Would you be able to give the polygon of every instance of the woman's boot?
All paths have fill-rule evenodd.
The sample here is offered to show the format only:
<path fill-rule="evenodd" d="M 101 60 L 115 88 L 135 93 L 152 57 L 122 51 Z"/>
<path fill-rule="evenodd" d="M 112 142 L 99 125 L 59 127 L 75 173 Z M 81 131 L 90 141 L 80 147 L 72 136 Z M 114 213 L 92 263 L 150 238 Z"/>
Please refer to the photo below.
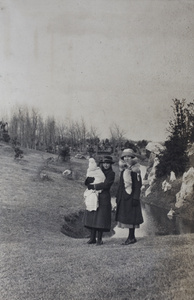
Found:
<path fill-rule="evenodd" d="M 97 242 L 96 246 L 102 245 L 103 243 L 102 239 L 103 231 L 102 230 L 98 230 L 97 238 Z"/>
<path fill-rule="evenodd" d="M 122 245 L 126 245 L 133 244 L 136 242 L 135 233 L 135 228 L 130 228 L 129 231 L 129 235 L 127 239 L 123 244 L 122 242 Z"/>
<path fill-rule="evenodd" d="M 96 229 L 91 229 L 91 233 L 89 241 L 86 243 L 91 244 L 95 244 L 96 242 Z"/>

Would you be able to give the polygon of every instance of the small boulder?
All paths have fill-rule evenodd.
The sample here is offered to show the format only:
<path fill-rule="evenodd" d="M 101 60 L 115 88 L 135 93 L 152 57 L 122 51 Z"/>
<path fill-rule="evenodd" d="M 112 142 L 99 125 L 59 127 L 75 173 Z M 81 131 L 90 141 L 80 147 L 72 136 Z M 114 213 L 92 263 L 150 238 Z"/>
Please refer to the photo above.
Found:
<path fill-rule="evenodd" d="M 165 179 L 162 184 L 162 190 L 165 192 L 171 189 L 172 187 L 170 183 L 168 183 Z"/>
<path fill-rule="evenodd" d="M 68 169 L 67 169 L 62 173 L 64 177 L 65 176 L 68 176 L 72 174 L 72 171 Z"/>
<path fill-rule="evenodd" d="M 171 170 L 170 177 L 170 181 L 172 182 L 176 180 L 176 176 L 174 172 L 172 171 Z"/>

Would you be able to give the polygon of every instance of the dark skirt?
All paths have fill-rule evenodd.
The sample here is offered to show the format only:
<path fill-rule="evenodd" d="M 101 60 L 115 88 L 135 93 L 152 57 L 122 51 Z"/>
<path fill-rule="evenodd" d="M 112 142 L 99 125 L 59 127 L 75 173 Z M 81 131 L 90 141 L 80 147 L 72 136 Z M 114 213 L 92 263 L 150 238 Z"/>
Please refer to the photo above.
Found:
<path fill-rule="evenodd" d="M 96 229 L 100 229 L 104 231 L 109 232 L 111 228 L 111 203 L 107 203 L 106 205 L 100 205 L 97 210 L 98 211 L 85 211 L 84 220 L 84 225 L 85 227 L 90 229 L 94 228 Z"/>
<path fill-rule="evenodd" d="M 124 200 L 123 197 L 117 205 L 116 213 L 116 217 L 115 220 L 123 224 L 130 225 L 139 225 L 143 223 L 143 217 L 142 215 L 141 204 L 139 200 L 139 204 L 137 207 L 133 207 L 132 202 L 133 201 L 131 197 L 127 200 Z"/>

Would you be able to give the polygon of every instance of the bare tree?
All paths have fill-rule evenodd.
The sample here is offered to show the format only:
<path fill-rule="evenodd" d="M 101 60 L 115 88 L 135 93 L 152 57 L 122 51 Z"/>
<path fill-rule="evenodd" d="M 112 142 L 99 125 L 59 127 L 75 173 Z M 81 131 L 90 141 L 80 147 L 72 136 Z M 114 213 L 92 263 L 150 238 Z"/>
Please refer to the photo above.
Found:
<path fill-rule="evenodd" d="M 9 132 L 11 137 L 15 139 L 17 138 L 18 134 L 19 120 L 17 115 L 15 114 L 17 113 L 14 113 L 9 123 Z"/>
<path fill-rule="evenodd" d="M 38 111 L 33 108 L 29 113 L 29 111 L 28 107 L 24 106 L 18 106 L 20 107 L 16 107 L 10 121 L 10 135 L 19 142 L 21 146 L 29 148 L 36 148 L 36 139 L 37 133 L 38 119 L 38 115 L 39 117 Z"/>
<path fill-rule="evenodd" d="M 97 133 L 97 128 L 93 126 L 91 126 L 90 129 L 87 134 L 87 139 L 89 143 L 92 148 L 91 147 L 92 151 L 93 151 L 97 153 L 98 149 L 98 145 L 100 141 L 98 131 Z"/>
<path fill-rule="evenodd" d="M 25 123 L 24 125 L 25 115 L 24 108 L 20 107 L 18 113 L 19 127 L 19 131 L 18 133 L 21 146 L 25 147 L 25 141 L 24 143 L 25 139 L 24 140 L 25 132 Z"/>
<path fill-rule="evenodd" d="M 45 122 L 45 133 L 44 131 L 45 137 L 45 142 L 47 150 L 50 151 L 55 152 L 56 141 L 56 123 L 54 117 L 47 117 L 46 121 Z"/>
<path fill-rule="evenodd" d="M 80 124 L 80 132 L 81 146 L 81 150 L 85 150 L 86 148 L 86 143 L 87 131 L 85 122 L 83 118 L 82 117 Z"/>
<path fill-rule="evenodd" d="M 99 135 L 96 127 L 92 126 L 91 126 L 89 131 L 88 132 L 88 138 L 92 141 L 90 142 L 97 140 L 95 139 L 99 139 L 98 135 L 99 137 Z"/>
<path fill-rule="evenodd" d="M 65 142 L 68 142 L 68 127 L 63 123 L 61 123 L 57 125 L 56 128 L 56 141 L 58 145 Z"/>
<path fill-rule="evenodd" d="M 38 115 L 37 124 L 36 139 L 36 148 L 41 149 L 41 150 L 45 148 L 45 140 L 44 131 L 45 133 L 44 123 L 43 119 L 41 115 Z"/>
<path fill-rule="evenodd" d="M 116 146 L 117 148 L 118 146 L 118 150 L 120 150 L 123 143 L 125 139 L 124 137 L 126 133 L 126 132 L 119 127 L 120 126 L 115 123 L 114 122 L 110 128 L 109 127 L 110 133 L 110 140 L 113 147 L 113 153 L 115 153 Z"/>
<path fill-rule="evenodd" d="M 77 146 L 76 141 L 76 131 L 74 122 L 72 122 L 70 121 L 67 127 L 67 134 L 69 141 L 70 144 L 73 149 Z"/>
<path fill-rule="evenodd" d="M 38 122 L 38 112 L 37 110 L 33 108 L 31 114 L 31 148 L 36 149 L 37 139 Z"/>
<path fill-rule="evenodd" d="M 75 147 L 80 149 L 81 151 L 85 150 L 86 146 L 87 130 L 85 122 L 83 118 L 82 117 L 81 122 L 75 121 L 77 122 L 70 122 L 68 127 L 67 130 L 70 143 L 73 148 Z"/>

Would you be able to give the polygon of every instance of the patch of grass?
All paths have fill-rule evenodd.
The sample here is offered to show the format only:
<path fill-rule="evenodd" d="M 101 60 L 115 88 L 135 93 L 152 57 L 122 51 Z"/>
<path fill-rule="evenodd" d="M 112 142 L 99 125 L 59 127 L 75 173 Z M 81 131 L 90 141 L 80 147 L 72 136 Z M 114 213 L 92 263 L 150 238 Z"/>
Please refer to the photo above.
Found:
<path fill-rule="evenodd" d="M 42 152 L 25 150 L 26 162 L 16 162 L 13 158 L 13 152 L 3 150 L 4 146 L 0 146 L 0 159 L 2 175 L 1 180 L 1 195 L 0 242 L 1 264 L 0 273 L 2 282 L 1 289 L 1 298 L 5 300 L 16 299 L 24 300 L 39 299 L 77 299 L 82 300 L 101 299 L 105 300 L 144 299 L 185 299 L 188 295 L 192 299 L 193 292 L 192 288 L 193 276 L 193 259 L 192 250 L 194 239 L 192 235 L 157 237 L 149 237 L 138 239 L 138 243 L 125 247 L 121 246 L 121 239 L 104 239 L 104 245 L 99 247 L 87 244 L 85 239 L 73 239 L 60 233 L 60 229 L 63 224 L 67 226 L 68 233 L 81 235 L 83 228 L 81 222 L 85 207 L 83 197 L 83 193 L 85 189 L 82 179 L 85 175 L 87 167 L 87 161 L 72 160 L 71 167 L 78 172 L 79 180 L 69 180 L 61 175 L 65 168 L 69 168 L 68 164 L 62 165 L 55 163 L 44 166 L 42 156 Z M 46 171 L 53 181 L 32 180 L 43 167 L 47 167 Z M 76 223 L 77 229 L 69 226 Z M 119 175 L 116 174 L 116 182 Z M 113 168 L 117 168 L 116 163 Z"/>

